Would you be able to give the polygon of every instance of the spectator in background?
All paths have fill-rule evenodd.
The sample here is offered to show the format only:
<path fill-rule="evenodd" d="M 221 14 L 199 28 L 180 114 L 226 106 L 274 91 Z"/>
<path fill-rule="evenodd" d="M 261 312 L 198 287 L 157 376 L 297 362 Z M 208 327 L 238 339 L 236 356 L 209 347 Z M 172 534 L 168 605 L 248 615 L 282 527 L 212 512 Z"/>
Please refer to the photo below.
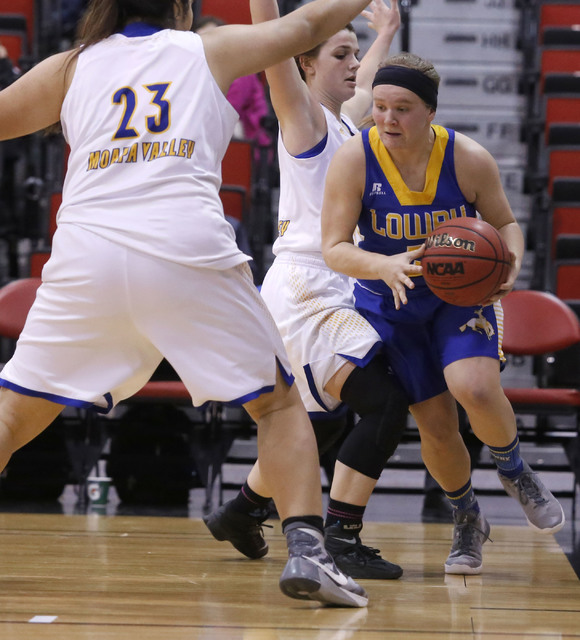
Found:
<path fill-rule="evenodd" d="M 0 90 L 5 88 L 14 82 L 20 76 L 20 70 L 18 69 L 10 58 L 7 50 L 0 41 Z"/>

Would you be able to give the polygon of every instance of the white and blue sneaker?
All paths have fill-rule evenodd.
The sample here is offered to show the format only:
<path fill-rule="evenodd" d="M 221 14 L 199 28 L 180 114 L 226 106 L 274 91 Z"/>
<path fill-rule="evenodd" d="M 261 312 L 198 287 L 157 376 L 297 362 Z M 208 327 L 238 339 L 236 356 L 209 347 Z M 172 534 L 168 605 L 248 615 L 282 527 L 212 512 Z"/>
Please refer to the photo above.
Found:
<path fill-rule="evenodd" d="M 318 601 L 327 605 L 343 607 L 365 607 L 369 601 L 365 590 L 352 579 L 340 571 L 325 548 L 323 534 L 315 529 L 311 528 L 299 523 L 293 523 L 285 530 L 289 555 L 288 561 L 280 578 L 280 587 L 283 593 L 292 598 Z"/>

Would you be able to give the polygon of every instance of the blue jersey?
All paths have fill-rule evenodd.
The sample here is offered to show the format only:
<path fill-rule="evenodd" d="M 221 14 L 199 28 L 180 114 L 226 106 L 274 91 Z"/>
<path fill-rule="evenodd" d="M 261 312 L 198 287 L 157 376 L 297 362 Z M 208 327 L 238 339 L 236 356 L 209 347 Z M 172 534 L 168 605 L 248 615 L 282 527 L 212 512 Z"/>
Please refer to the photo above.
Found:
<path fill-rule="evenodd" d="M 500 303 L 483 307 L 458 307 L 442 301 L 429 290 L 422 277 L 415 277 L 415 289 L 407 289 L 408 303 L 397 310 L 394 305 L 391 289 L 381 280 L 361 280 L 355 284 L 355 307 L 369 321 L 380 335 L 390 364 L 406 391 L 412 404 L 434 397 L 447 389 L 444 373 L 445 366 L 465 358 L 486 357 L 502 360 L 501 339 L 503 331 L 503 315 Z M 422 192 L 411 191 L 406 185 L 378 135 L 376 127 L 363 131 L 362 136 L 366 159 L 366 181 L 358 230 L 363 237 L 358 244 L 363 249 L 377 253 L 392 255 L 419 247 L 433 229 L 448 220 L 460 217 L 476 217 L 475 207 L 466 200 L 459 187 L 454 168 L 454 132 L 433 124 L 436 137 L 427 168 L 425 185 Z"/>
<path fill-rule="evenodd" d="M 372 252 L 391 255 L 419 248 L 433 229 L 448 220 L 460 217 L 476 217 L 475 207 L 466 200 L 458 185 L 454 165 L 454 146 L 455 132 L 438 125 L 431 125 L 436 137 L 428 164 L 424 189 L 420 192 L 412 191 L 407 187 L 389 154 L 379 137 L 376 127 L 362 131 L 362 137 L 366 160 L 366 181 L 359 223 L 359 231 L 362 237 L 358 244 L 361 248 Z M 362 280 L 361 284 L 374 292 L 390 295 L 390 288 L 381 280 Z M 427 287 L 421 275 L 415 278 L 415 289 L 408 292 L 409 297 L 420 293 Z"/>

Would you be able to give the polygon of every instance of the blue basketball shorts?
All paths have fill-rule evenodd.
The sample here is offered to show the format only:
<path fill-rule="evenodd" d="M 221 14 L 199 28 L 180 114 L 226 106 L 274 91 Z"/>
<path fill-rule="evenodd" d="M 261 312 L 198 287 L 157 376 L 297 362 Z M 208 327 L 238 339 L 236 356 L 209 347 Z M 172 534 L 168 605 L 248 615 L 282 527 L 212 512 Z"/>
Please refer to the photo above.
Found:
<path fill-rule="evenodd" d="M 503 330 L 503 311 L 500 303 L 483 307 L 459 307 L 443 302 L 429 291 L 418 291 L 409 296 L 407 304 L 396 310 L 392 298 L 377 294 L 357 284 L 354 290 L 356 308 L 373 326 L 381 337 L 390 365 L 408 394 L 412 404 L 427 400 L 447 390 L 443 371 L 446 366 L 458 360 L 475 357 L 488 357 L 499 360 L 502 365 L 505 361 L 501 347 Z"/>

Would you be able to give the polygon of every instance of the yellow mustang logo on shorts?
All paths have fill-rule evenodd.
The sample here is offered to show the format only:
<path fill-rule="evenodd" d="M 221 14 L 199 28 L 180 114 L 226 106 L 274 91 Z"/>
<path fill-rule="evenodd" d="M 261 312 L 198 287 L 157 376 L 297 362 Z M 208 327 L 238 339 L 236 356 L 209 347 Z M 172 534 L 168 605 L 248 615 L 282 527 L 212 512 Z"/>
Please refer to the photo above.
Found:
<path fill-rule="evenodd" d="M 280 237 L 282 237 L 285 233 L 290 223 L 290 220 L 280 220 L 278 226 L 278 232 Z"/>
<path fill-rule="evenodd" d="M 466 323 L 458 328 L 463 332 L 469 327 L 474 331 L 480 333 L 487 335 L 490 340 L 495 333 L 495 331 L 492 325 L 483 315 L 483 308 L 479 308 L 475 313 L 475 317 L 471 319 Z"/>

